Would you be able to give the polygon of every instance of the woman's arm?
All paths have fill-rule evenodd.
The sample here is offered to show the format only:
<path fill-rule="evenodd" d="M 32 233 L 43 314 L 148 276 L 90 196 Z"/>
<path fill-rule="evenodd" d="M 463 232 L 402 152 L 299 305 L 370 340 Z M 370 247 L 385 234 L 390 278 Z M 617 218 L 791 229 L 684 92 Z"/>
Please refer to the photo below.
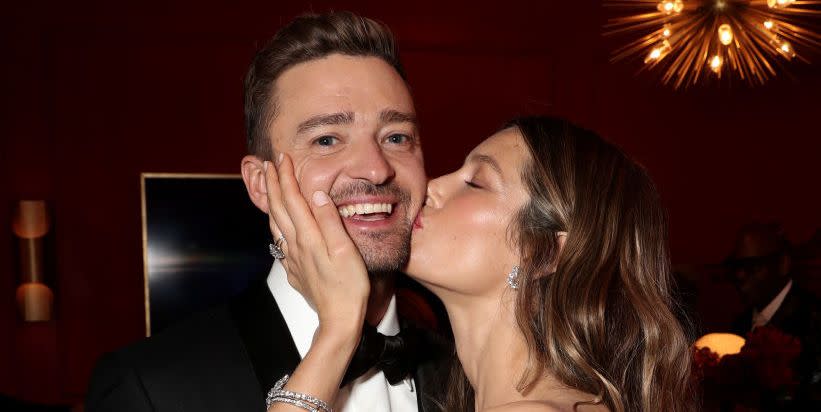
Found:
<path fill-rule="evenodd" d="M 288 275 L 288 282 L 303 295 L 318 313 L 319 323 L 311 348 L 285 385 L 284 390 L 310 395 L 332 405 L 348 365 L 359 341 L 365 315 L 370 286 L 364 262 L 358 250 L 344 228 L 335 205 L 324 192 L 318 191 L 313 194 L 309 205 L 303 197 L 294 176 L 293 165 L 288 156 L 282 156 L 276 169 L 269 161 L 265 163 L 266 186 L 268 191 L 269 221 L 274 238 L 285 237 L 281 245 L 286 257 L 282 261 Z M 269 412 L 305 410 L 289 404 L 276 402 L 271 405 Z"/>

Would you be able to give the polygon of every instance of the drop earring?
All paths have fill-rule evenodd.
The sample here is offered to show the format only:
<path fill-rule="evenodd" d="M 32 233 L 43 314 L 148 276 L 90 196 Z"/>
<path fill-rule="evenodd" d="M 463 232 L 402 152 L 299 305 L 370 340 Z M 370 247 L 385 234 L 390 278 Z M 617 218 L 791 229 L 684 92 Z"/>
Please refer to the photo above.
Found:
<path fill-rule="evenodd" d="M 510 288 L 515 290 L 518 289 L 519 285 L 518 280 L 519 270 L 519 266 L 515 264 L 510 272 L 507 277 L 507 282 L 510 287 Z"/>

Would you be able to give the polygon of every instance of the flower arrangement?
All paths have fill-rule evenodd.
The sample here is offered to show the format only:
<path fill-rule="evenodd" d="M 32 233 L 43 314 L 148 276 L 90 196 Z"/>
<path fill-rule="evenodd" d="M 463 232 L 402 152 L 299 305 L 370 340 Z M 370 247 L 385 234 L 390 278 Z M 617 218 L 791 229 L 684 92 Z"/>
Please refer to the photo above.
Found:
<path fill-rule="evenodd" d="M 749 333 L 745 344 L 739 354 L 720 356 L 706 347 L 695 349 L 694 355 L 695 373 L 703 388 L 705 411 L 754 411 L 779 410 L 792 401 L 798 384 L 798 377 L 795 371 L 795 364 L 801 352 L 801 344 L 798 339 L 770 326 L 762 326 Z"/>

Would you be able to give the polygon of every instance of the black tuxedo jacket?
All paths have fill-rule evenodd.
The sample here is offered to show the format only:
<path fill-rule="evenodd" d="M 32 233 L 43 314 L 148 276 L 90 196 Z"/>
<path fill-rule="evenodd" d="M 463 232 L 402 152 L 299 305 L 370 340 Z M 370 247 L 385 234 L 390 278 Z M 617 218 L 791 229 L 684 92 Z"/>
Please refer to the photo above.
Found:
<path fill-rule="evenodd" d="M 148 412 L 265 411 L 265 395 L 276 380 L 295 369 L 301 360 L 285 322 L 265 282 L 258 282 L 230 303 L 199 314 L 156 335 L 101 358 L 92 375 L 85 405 L 87 412 Z M 437 404 L 444 386 L 444 372 L 441 367 L 448 356 L 446 350 L 434 351 L 418 367 L 414 377 L 420 411 L 428 412 L 438 410 Z"/>

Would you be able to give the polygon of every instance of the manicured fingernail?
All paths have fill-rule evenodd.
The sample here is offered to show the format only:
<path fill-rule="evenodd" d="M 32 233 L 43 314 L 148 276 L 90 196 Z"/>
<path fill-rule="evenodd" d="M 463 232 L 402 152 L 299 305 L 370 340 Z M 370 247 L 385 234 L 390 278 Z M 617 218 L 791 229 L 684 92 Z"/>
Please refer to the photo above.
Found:
<path fill-rule="evenodd" d="M 277 156 L 276 166 L 277 165 L 278 167 L 281 163 L 283 159 L 283 153 L 279 153 Z"/>
<path fill-rule="evenodd" d="M 313 202 L 316 206 L 323 206 L 328 203 L 329 203 L 330 200 L 326 193 L 322 191 L 315 191 L 313 194 L 312 198 Z"/>
<path fill-rule="evenodd" d="M 266 172 L 268 171 L 269 163 L 268 161 L 264 161 L 263 164 L 265 173 Z"/>

